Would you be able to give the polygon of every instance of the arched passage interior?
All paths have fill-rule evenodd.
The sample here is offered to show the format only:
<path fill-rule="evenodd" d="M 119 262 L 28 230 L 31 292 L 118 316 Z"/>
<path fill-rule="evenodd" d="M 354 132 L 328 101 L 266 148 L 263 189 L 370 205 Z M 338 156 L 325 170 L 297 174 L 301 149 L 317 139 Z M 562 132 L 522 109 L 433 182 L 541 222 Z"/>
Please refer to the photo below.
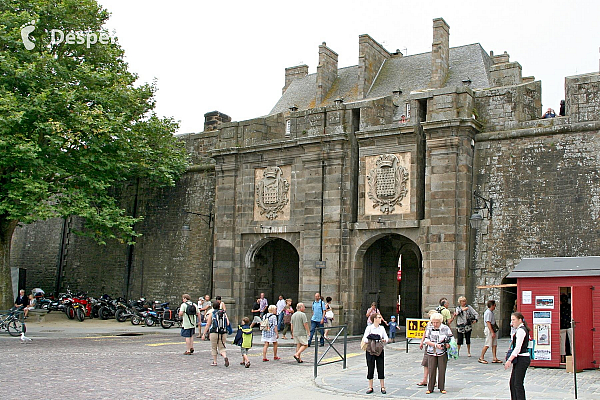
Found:
<path fill-rule="evenodd" d="M 388 321 L 391 315 L 399 315 L 398 325 L 404 324 L 406 318 L 421 318 L 422 278 L 421 253 L 417 245 L 407 237 L 396 234 L 387 234 L 376 239 L 366 250 L 363 257 L 363 285 L 362 316 L 373 302 L 376 302 L 386 321 Z M 396 276 L 401 266 L 402 278 L 399 283 Z M 366 318 L 362 318 L 362 328 L 366 327 Z M 400 309 L 398 314 L 396 307 L 400 299 Z"/>
<path fill-rule="evenodd" d="M 261 292 L 265 292 L 265 297 L 269 300 L 269 304 L 276 304 L 279 295 L 293 299 L 293 304 L 297 304 L 299 289 L 299 256 L 297 251 L 294 246 L 287 241 L 279 238 L 268 238 L 257 246 L 251 255 L 250 262 L 251 274 L 251 290 L 253 299 L 249 299 L 252 303 Z"/>

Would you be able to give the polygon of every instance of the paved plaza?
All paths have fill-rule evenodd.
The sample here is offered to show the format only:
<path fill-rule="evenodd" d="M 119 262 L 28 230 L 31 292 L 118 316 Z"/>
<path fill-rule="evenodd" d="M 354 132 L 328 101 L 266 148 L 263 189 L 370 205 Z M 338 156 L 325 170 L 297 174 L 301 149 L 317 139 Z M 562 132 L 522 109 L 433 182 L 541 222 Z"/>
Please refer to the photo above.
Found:
<path fill-rule="evenodd" d="M 254 346 L 250 351 L 251 367 L 246 369 L 239 365 L 241 358 L 237 346 L 227 345 L 231 366 L 225 369 L 221 357 L 217 367 L 210 367 L 210 347 L 208 342 L 196 342 L 194 355 L 184 357 L 185 346 L 178 329 L 134 326 L 127 322 L 88 320 L 81 322 L 67 320 L 65 316 L 57 313 L 46 317 L 41 323 L 32 318 L 28 322 L 27 336 L 33 338 L 33 342 L 25 344 L 5 333 L 0 334 L 0 347 L 3 359 L 0 365 L 0 383 L 4 389 L 2 398 L 13 399 L 173 399 L 194 398 L 227 399 L 290 399 L 317 397 L 322 399 L 377 398 L 509 399 L 508 381 L 510 373 L 499 364 L 477 364 L 477 354 L 483 344 L 481 339 L 474 339 L 472 358 L 461 355 L 457 361 L 449 361 L 447 377 L 447 394 L 425 394 L 425 389 L 415 386 L 422 376 L 421 360 L 422 354 L 414 344 L 405 353 L 405 342 L 390 344 L 386 349 L 386 379 L 387 395 L 383 396 L 376 381 L 375 394 L 365 395 L 367 386 L 364 353 L 360 351 L 357 340 L 348 343 L 348 368 L 343 371 L 341 362 L 319 367 L 317 379 L 313 380 L 314 347 L 305 352 L 305 363 L 299 365 L 293 358 L 291 340 L 281 341 L 279 356 L 283 359 L 274 362 L 271 349 L 268 354 L 269 362 L 262 362 L 259 334 L 255 334 Z M 573 376 L 562 369 L 530 368 L 525 379 L 528 399 L 574 399 Z M 600 370 L 578 373 L 578 399 L 600 399 Z M 503 354 L 509 343 L 501 339 L 498 352 Z M 326 355 L 326 361 L 334 357 L 331 352 Z"/>

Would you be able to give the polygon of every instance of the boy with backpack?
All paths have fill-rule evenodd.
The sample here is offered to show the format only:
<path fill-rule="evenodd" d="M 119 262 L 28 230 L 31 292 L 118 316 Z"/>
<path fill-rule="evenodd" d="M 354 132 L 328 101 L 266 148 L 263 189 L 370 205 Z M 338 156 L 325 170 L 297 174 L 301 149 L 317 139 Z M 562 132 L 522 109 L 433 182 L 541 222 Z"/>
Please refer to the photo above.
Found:
<path fill-rule="evenodd" d="M 209 337 L 211 344 L 211 352 L 213 359 L 211 366 L 217 366 L 217 354 L 221 354 L 224 359 L 225 368 L 229 366 L 229 361 L 226 354 L 225 342 L 227 334 L 227 326 L 229 323 L 225 310 L 219 308 L 219 303 L 216 301 L 212 303 L 213 309 L 213 313 L 208 314 L 205 329 L 202 338 L 204 339 L 209 332 Z"/>
<path fill-rule="evenodd" d="M 182 303 L 179 310 L 179 315 L 182 319 L 181 336 L 185 338 L 186 344 L 186 352 L 182 353 L 185 355 L 190 355 L 194 353 L 193 343 L 197 318 L 199 316 L 199 312 L 195 305 L 191 300 L 191 296 L 188 294 L 182 294 Z"/>
<path fill-rule="evenodd" d="M 250 326 L 250 321 L 248 317 L 244 317 L 242 320 L 242 325 L 238 326 L 238 330 L 235 338 L 232 344 L 240 346 L 241 352 L 243 359 L 240 365 L 244 365 L 246 369 L 250 367 L 250 362 L 248 356 L 248 352 L 252 345 L 253 332 Z"/>

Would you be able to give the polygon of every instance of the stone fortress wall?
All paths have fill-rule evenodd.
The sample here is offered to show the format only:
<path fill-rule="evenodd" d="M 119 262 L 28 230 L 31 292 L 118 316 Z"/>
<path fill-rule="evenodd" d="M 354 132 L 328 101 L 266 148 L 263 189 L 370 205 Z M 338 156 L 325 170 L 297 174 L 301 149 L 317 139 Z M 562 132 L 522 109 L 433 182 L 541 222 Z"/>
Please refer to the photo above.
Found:
<path fill-rule="evenodd" d="M 370 99 L 367 94 L 383 64 L 397 62 L 404 55 L 387 51 L 367 35 L 360 35 L 357 79 L 354 99 L 338 95 L 345 90 L 339 77 L 350 72 L 337 67 L 337 53 L 321 44 L 314 99 L 307 108 L 298 109 L 293 103 L 283 111 L 252 120 L 235 122 L 220 112 L 207 113 L 203 133 L 181 135 L 192 158 L 192 166 L 174 188 L 155 190 L 133 184 L 123 189 L 123 203 L 146 218 L 135 227 L 143 235 L 132 249 L 114 242 L 102 247 L 69 233 L 81 223 L 75 219 L 47 221 L 18 228 L 14 238 L 11 261 L 13 267 L 27 268 L 28 285 L 54 289 L 59 264 L 61 269 L 60 289 L 88 290 L 92 294 L 140 296 L 177 301 L 184 291 L 195 297 L 211 292 L 224 297 L 234 321 L 246 314 L 261 286 L 260 270 L 253 259 L 267 242 L 277 238 L 289 242 L 298 254 L 298 299 L 309 303 L 315 291 L 336 295 L 334 303 L 341 320 L 357 330 L 363 318 L 371 245 L 383 237 L 392 237 L 403 257 L 420 266 L 418 293 L 407 294 L 418 304 L 410 306 L 425 311 L 446 295 L 452 304 L 464 293 L 482 313 L 487 298 L 501 299 L 500 314 L 512 308 L 501 303 L 507 298 L 500 289 L 478 290 L 477 285 L 500 284 L 522 257 L 578 256 L 598 255 L 600 202 L 598 171 L 600 167 L 600 74 L 595 73 L 565 78 L 566 116 L 542 120 L 541 83 L 532 77 L 521 77 L 521 66 L 506 55 L 485 54 L 482 62 L 487 66 L 489 87 L 474 87 L 466 76 L 460 85 L 445 85 L 452 68 L 447 35 L 449 28 L 443 20 L 435 20 L 429 84 L 420 90 L 394 91 Z M 402 211 L 384 212 L 378 207 L 367 210 L 372 166 L 384 156 L 383 162 L 399 162 L 408 173 L 408 188 Z M 262 174 L 267 167 L 279 167 L 289 184 L 289 200 L 272 220 L 261 213 L 255 201 Z M 493 214 L 478 231 L 470 228 L 469 219 L 476 204 L 472 192 L 494 201 Z M 309 77 L 306 65 L 286 69 L 284 95 Z M 314 267 L 322 259 L 328 264 L 322 271 Z"/>

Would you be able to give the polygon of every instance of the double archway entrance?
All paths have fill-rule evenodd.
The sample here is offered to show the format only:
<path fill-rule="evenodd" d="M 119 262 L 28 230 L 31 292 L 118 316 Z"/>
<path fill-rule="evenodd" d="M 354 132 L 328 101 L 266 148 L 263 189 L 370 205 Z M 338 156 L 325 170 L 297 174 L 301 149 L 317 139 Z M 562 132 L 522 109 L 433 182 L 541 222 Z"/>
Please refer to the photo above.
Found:
<path fill-rule="evenodd" d="M 386 233 L 377 235 L 363 242 L 356 254 L 354 268 L 360 270 L 356 276 L 363 280 L 349 282 L 339 281 L 339 289 L 354 299 L 348 304 L 342 304 L 347 313 L 359 316 L 359 321 L 350 322 L 353 326 L 352 331 L 357 332 L 363 331 L 366 324 L 365 311 L 375 301 L 387 321 L 391 315 L 399 315 L 399 324 L 404 324 L 405 318 L 420 318 L 422 314 L 422 256 L 418 245 L 406 236 L 393 233 Z M 246 291 L 244 308 L 251 307 L 259 294 L 263 292 L 271 304 L 275 304 L 279 295 L 293 299 L 294 304 L 299 301 L 301 285 L 299 252 L 294 245 L 285 239 L 272 237 L 261 239 L 251 246 L 246 254 L 247 280 L 244 284 Z M 396 279 L 401 268 L 401 282 Z M 339 298 L 347 297 L 340 293 Z M 400 300 L 399 310 L 396 308 Z"/>
<path fill-rule="evenodd" d="M 365 312 L 374 301 L 388 322 L 391 315 L 399 315 L 398 324 L 404 324 L 406 318 L 421 318 L 422 290 L 422 258 L 420 250 L 416 243 L 404 236 L 397 234 L 383 234 L 375 237 L 368 241 L 362 246 L 357 255 L 357 263 L 362 262 L 363 277 L 362 292 L 362 319 L 361 330 L 366 326 Z M 397 279 L 399 269 L 401 273 L 401 281 Z"/>

